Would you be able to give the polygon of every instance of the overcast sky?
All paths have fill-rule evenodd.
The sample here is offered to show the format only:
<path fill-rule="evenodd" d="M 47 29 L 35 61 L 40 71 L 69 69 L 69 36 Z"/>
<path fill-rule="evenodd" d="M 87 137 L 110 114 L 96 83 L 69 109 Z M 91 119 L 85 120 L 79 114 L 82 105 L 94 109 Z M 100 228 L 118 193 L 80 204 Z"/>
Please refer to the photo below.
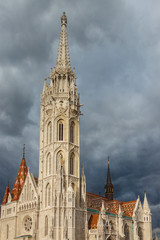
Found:
<path fill-rule="evenodd" d="M 160 233 L 160 96 L 160 0 L 133 0 L 99 0 L 83 0 L 79 1 L 51 0 L 16 0 L 12 1 L 6 0 L 0 2 L 0 167 L 0 199 L 2 200 L 7 182 L 12 186 L 16 176 L 22 156 L 23 143 L 26 143 L 26 161 L 34 175 L 38 177 L 39 137 L 40 99 L 44 78 L 50 76 L 50 68 L 56 65 L 60 28 L 60 18 L 64 10 L 68 18 L 68 33 L 71 65 L 76 68 L 77 83 L 81 98 L 83 116 L 81 118 L 81 160 L 84 164 L 87 183 L 87 191 L 104 194 L 104 188 L 107 170 L 107 156 L 110 156 L 111 175 L 114 186 L 115 198 L 125 201 L 135 200 L 139 194 L 143 203 L 143 195 L 145 189 L 152 210 L 153 224 L 154 229 Z"/>

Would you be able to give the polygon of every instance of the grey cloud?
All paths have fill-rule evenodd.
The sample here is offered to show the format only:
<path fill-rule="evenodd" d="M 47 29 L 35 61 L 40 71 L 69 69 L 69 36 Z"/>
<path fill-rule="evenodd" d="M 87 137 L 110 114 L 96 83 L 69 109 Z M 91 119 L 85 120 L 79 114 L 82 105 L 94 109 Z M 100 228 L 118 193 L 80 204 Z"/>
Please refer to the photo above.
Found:
<path fill-rule="evenodd" d="M 160 171 L 160 152 L 159 148 L 160 136 L 159 92 L 160 88 L 159 77 L 160 73 L 159 66 L 159 39 L 160 19 L 159 10 L 160 4 L 158 0 L 151 2 L 150 0 L 130 2 L 126 0 L 116 1 L 110 1 L 102 0 L 100 4 L 95 1 L 67 1 L 43 1 L 38 1 L 9 2 L 1 3 L 0 26 L 1 33 L 0 48 L 0 132 L 3 137 L 0 141 L 0 153 L 1 173 L 0 182 L 2 187 L 0 192 L 2 198 L 7 180 L 7 176 L 11 176 L 11 186 L 15 178 L 21 158 L 22 143 L 26 143 L 26 160 L 34 175 L 38 175 L 39 122 L 39 111 L 40 95 L 43 85 L 43 78 L 49 75 L 50 67 L 56 64 L 56 60 L 60 27 L 60 16 L 64 10 L 68 17 L 68 29 L 71 64 L 76 67 L 78 89 L 81 94 L 82 110 L 84 114 L 81 119 L 81 161 L 84 162 L 87 182 L 87 191 L 104 194 L 104 187 L 107 169 L 106 158 L 109 154 L 111 158 L 111 172 L 114 185 L 116 198 L 127 201 L 136 199 L 139 194 L 143 201 L 143 191 L 147 190 L 148 200 L 152 207 L 154 229 L 159 227 L 159 215 L 160 211 L 158 205 L 160 201 L 159 191 Z M 9 166 L 8 171 L 5 169 Z"/>

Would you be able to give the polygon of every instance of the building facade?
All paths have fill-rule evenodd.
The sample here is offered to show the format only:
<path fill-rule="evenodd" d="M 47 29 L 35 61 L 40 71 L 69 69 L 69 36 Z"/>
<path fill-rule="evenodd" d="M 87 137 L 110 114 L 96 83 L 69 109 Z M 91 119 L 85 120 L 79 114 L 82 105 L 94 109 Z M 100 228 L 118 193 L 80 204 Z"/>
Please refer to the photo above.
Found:
<path fill-rule="evenodd" d="M 12 191 L 7 185 L 1 207 L 0 230 L 0 240 L 11 240 L 15 239 L 26 240 L 84 240 L 91 239 L 138 240 L 152 240 L 152 235 L 151 213 L 145 193 L 143 208 L 139 198 L 135 201 L 129 202 L 122 202 L 114 199 L 113 192 L 113 185 L 111 179 L 108 160 L 108 175 L 105 187 L 105 197 L 90 193 L 86 193 L 86 182 L 83 165 L 80 170 L 80 117 L 81 113 L 80 108 L 80 97 L 77 91 L 75 69 L 72 69 L 70 64 L 67 33 L 67 18 L 64 12 L 61 18 L 61 29 L 57 61 L 55 68 L 51 68 L 49 86 L 45 78 L 43 90 L 41 95 L 40 116 L 40 138 L 39 161 L 39 177 L 35 178 L 27 167 L 24 150 L 22 159 Z"/>

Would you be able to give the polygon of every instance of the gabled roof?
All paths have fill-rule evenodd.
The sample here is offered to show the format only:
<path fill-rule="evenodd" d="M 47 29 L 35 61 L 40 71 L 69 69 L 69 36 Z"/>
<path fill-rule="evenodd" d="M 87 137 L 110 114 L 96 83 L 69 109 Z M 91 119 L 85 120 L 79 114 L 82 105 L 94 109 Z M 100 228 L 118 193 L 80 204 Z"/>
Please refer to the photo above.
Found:
<path fill-rule="evenodd" d="M 26 162 L 24 157 L 23 157 L 18 171 L 17 176 L 15 180 L 15 181 L 12 191 L 12 201 L 14 201 L 18 200 L 24 184 L 26 177 L 28 172 Z"/>
<path fill-rule="evenodd" d="M 8 202 L 8 198 L 10 193 L 10 190 L 9 185 L 7 185 L 4 196 L 2 203 L 2 204 L 6 204 Z"/>

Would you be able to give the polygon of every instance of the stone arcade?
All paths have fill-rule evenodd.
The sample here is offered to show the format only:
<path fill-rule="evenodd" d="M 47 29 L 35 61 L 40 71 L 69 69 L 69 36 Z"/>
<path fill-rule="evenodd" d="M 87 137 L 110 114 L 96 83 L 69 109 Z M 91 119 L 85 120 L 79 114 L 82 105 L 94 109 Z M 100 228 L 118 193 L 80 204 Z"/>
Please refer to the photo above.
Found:
<path fill-rule="evenodd" d="M 90 193 L 86 193 L 86 182 L 83 167 L 83 165 L 80 172 L 80 117 L 81 113 L 80 108 L 80 99 L 75 81 L 76 77 L 74 68 L 73 71 L 70 64 L 67 35 L 67 18 L 64 12 L 61 18 L 61 29 L 58 54 L 56 67 L 51 69 L 49 86 L 45 78 L 43 90 L 41 96 L 40 139 L 39 162 L 39 177 L 35 178 L 27 167 L 24 150 L 22 159 L 12 191 L 7 185 L 1 207 L 0 230 L 0 240 L 11 240 L 15 239 L 26 240 L 84 240 L 90 239 L 113 240 L 152 240 L 152 234 L 151 214 L 146 195 L 144 195 L 144 201 L 143 208 L 139 196 L 137 200 L 129 202 L 123 202 L 113 199 L 113 185 L 111 180 L 110 169 L 108 160 L 108 172 L 107 181 L 105 187 L 105 197 Z"/>

